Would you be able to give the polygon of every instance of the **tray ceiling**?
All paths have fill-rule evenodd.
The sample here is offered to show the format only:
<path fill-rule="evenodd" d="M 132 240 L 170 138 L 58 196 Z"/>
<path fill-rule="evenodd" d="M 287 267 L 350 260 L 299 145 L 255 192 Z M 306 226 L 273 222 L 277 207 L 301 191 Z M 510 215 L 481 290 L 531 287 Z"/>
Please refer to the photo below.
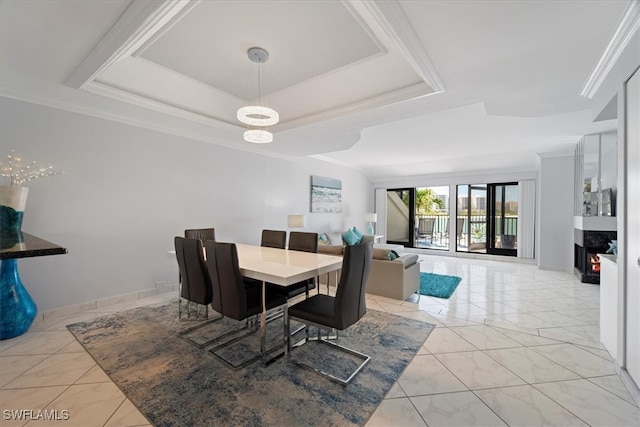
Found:
<path fill-rule="evenodd" d="M 434 93 L 434 83 L 425 79 L 426 52 L 414 43 L 411 52 L 405 44 L 414 42 L 405 35 L 405 42 L 375 3 L 325 1 L 285 2 L 218 2 L 155 2 L 133 3 L 69 81 L 69 85 L 184 117 L 193 114 L 228 125 L 243 128 L 236 118 L 237 108 L 254 101 L 258 94 L 256 65 L 247 58 L 248 49 L 257 45 L 269 51 L 270 59 L 263 67 L 265 76 L 262 102 L 280 112 L 280 123 L 271 129 L 276 132 L 322 121 L 338 116 Z"/>
<path fill-rule="evenodd" d="M 374 181 L 427 174 L 480 170 L 536 170 L 540 153 L 571 152 L 581 135 L 615 129 L 615 121 L 594 121 L 589 100 L 579 92 L 588 81 L 591 95 L 625 41 L 627 51 L 640 52 L 640 0 L 510 1 L 474 0 L 334 0 L 275 1 L 195 0 L 0 0 L 0 95 L 228 147 L 284 158 L 315 155 L 323 159 L 360 169 Z M 236 119 L 236 109 L 249 103 L 258 91 L 251 88 L 252 65 L 245 52 L 256 45 L 271 52 L 266 68 L 266 103 L 280 112 L 281 123 L 273 127 L 274 143 L 257 145 L 242 140 L 243 127 Z M 594 80 L 589 73 L 600 70 Z"/>

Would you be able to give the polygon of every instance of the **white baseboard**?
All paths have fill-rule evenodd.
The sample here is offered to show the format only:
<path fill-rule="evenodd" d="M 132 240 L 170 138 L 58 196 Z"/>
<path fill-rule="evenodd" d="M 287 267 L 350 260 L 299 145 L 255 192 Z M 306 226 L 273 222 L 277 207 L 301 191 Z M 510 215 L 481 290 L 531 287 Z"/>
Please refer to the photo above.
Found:
<path fill-rule="evenodd" d="M 47 320 L 57 319 L 91 310 L 125 302 L 133 301 L 173 291 L 177 293 L 180 284 L 167 284 L 160 286 L 143 290 L 95 300 L 53 309 L 47 311 L 39 312 L 34 320 L 34 324 Z"/>
<path fill-rule="evenodd" d="M 634 400 L 636 405 L 640 405 L 640 389 L 626 369 L 620 369 L 620 377 L 627 390 Z"/>

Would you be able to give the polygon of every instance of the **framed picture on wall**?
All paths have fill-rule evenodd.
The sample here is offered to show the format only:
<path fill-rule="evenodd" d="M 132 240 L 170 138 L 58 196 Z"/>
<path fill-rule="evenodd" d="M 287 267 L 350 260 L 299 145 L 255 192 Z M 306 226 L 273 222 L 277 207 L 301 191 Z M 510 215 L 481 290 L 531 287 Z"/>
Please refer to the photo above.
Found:
<path fill-rule="evenodd" d="M 341 213 L 342 211 L 341 201 L 342 195 L 342 185 L 341 180 L 318 176 L 311 176 L 310 185 L 310 212 L 315 213 Z"/>

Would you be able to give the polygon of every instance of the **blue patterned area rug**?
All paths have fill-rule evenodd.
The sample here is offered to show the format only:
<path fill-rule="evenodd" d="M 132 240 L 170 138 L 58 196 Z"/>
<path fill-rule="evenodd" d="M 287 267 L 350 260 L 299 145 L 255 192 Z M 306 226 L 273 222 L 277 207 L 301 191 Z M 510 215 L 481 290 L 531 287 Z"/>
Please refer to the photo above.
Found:
<path fill-rule="evenodd" d="M 194 322 L 177 322 L 177 302 L 153 307 L 144 307 L 67 326 L 78 341 L 141 412 L 156 426 L 269 426 L 364 425 L 430 334 L 435 325 L 370 309 L 359 322 L 339 334 L 339 343 L 372 356 L 371 360 L 348 386 L 344 387 L 310 370 L 302 368 L 282 358 L 265 367 L 259 362 L 234 370 L 206 349 L 201 349 L 177 337 L 178 330 L 192 326 Z M 317 363 L 325 362 L 334 374 L 355 362 L 348 357 L 331 355 L 329 346 L 309 342 L 291 353 L 296 360 L 313 360 Z M 238 327 L 231 320 L 223 319 L 197 331 L 193 337 L 196 341 L 218 335 L 221 328 Z M 255 333 L 236 343 L 241 360 L 258 349 L 258 337 Z M 269 325 L 268 336 L 282 339 L 282 322 L 274 319 Z"/>
<path fill-rule="evenodd" d="M 449 298 L 454 292 L 461 280 L 461 278 L 457 276 L 443 275 L 421 272 L 420 275 L 420 294 L 423 295 L 433 296 L 441 298 Z"/>

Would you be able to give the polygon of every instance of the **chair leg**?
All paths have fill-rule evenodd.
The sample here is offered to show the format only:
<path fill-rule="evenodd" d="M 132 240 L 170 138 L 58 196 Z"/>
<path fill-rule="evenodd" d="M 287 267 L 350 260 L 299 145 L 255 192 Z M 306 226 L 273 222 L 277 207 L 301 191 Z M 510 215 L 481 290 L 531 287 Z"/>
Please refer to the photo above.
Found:
<path fill-rule="evenodd" d="M 287 355 L 288 356 L 290 348 L 289 349 L 290 343 L 290 323 L 288 317 L 288 306 L 284 307 L 283 323 L 283 327 L 285 350 L 285 355 Z"/>
<path fill-rule="evenodd" d="M 316 341 L 318 344 L 331 346 L 343 352 L 360 358 L 362 361 L 354 371 L 346 378 L 341 378 L 303 362 L 297 361 L 291 358 L 292 350 L 291 346 L 288 348 L 287 359 L 297 365 L 317 372 L 333 381 L 345 386 L 349 384 L 371 359 L 371 357 L 365 354 L 341 345 L 334 342 L 323 339 L 319 339 Z M 308 331 L 308 324 L 307 326 L 307 333 Z M 336 335 L 337 337 L 337 330 Z"/>
<path fill-rule="evenodd" d="M 285 338 L 286 340 L 286 353 L 287 359 L 290 359 L 291 349 L 291 336 L 288 332 L 291 328 L 290 319 L 287 315 L 286 323 L 287 321 L 287 333 Z"/>
<path fill-rule="evenodd" d="M 190 313 L 187 314 L 187 319 L 180 318 L 181 314 L 181 310 L 179 307 L 179 322 L 184 321 L 197 321 L 201 320 L 201 323 L 185 329 L 179 332 L 178 331 L 178 336 L 193 345 L 200 349 L 201 349 L 209 345 L 213 342 L 219 338 L 209 340 L 203 343 L 200 343 L 194 340 L 187 336 L 188 334 L 205 326 L 213 322 L 221 320 L 225 316 L 219 315 L 212 318 L 207 317 L 209 316 L 208 305 L 204 307 L 206 316 L 205 319 L 200 319 L 198 315 L 199 311 L 198 306 L 196 306 L 197 312 L 194 320 L 190 318 Z M 190 304 L 187 300 L 187 307 L 189 308 Z M 179 300 L 179 304 L 181 304 L 180 299 Z"/>
<path fill-rule="evenodd" d="M 278 308 L 279 313 L 275 316 L 270 316 L 270 322 L 282 316 L 283 322 L 283 343 L 270 348 L 265 348 L 264 353 L 260 353 L 244 361 L 238 365 L 234 365 L 227 360 L 221 355 L 216 353 L 217 351 L 234 343 L 255 333 L 257 329 L 257 320 L 253 320 L 254 326 L 253 330 L 247 332 L 241 335 L 232 338 L 214 347 L 206 349 L 231 368 L 235 370 L 245 367 L 261 359 L 264 366 L 267 366 L 277 359 L 288 354 L 288 350 L 287 345 L 289 345 L 288 338 L 289 323 L 288 312 L 288 306 L 285 304 Z M 247 318 L 245 327 L 225 334 L 227 336 L 241 331 L 248 328 L 253 323 Z M 278 350 L 280 350 L 274 357 L 268 358 Z M 250 317 L 256 319 L 258 315 Z M 282 349 L 284 343 L 284 351 Z"/>

